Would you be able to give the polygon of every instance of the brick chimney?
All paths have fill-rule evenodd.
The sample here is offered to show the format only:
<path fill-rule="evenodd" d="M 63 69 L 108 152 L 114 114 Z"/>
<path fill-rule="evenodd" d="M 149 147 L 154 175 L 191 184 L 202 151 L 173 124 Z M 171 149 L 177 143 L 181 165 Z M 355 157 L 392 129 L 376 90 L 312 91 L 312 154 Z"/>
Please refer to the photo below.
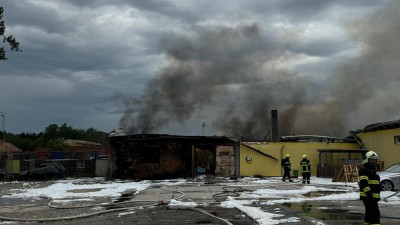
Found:
<path fill-rule="evenodd" d="M 271 134 L 272 138 L 271 137 L 272 141 L 273 142 L 277 142 L 279 141 L 278 126 L 278 114 L 277 110 L 271 110 L 271 114 L 272 130 L 272 136 Z"/>

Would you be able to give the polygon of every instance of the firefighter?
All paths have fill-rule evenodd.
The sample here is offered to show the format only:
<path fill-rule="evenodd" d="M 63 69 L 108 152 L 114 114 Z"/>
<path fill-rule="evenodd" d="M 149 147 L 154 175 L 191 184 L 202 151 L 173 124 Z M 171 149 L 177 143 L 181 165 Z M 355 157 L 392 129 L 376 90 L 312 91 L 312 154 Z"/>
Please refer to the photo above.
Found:
<path fill-rule="evenodd" d="M 302 175 L 303 177 L 302 182 L 304 185 L 306 181 L 308 185 L 309 184 L 310 184 L 311 165 L 311 164 L 308 158 L 307 159 L 307 155 L 303 155 L 303 158 L 300 163 L 302 170 Z"/>
<path fill-rule="evenodd" d="M 293 182 L 293 181 L 290 176 L 291 167 L 290 156 L 289 154 L 286 154 L 285 158 L 282 160 L 281 164 L 284 170 L 284 175 L 283 173 L 282 181 L 286 181 L 287 178 L 289 180 L 289 182 Z"/>
<path fill-rule="evenodd" d="M 380 190 L 381 192 L 380 183 L 380 176 L 376 172 L 376 166 L 379 158 L 377 153 L 372 151 L 368 151 L 365 156 L 365 160 L 359 170 L 359 179 L 360 195 L 360 199 L 362 200 L 365 207 L 365 216 L 364 218 L 365 224 L 375 225 L 380 223 L 380 212 L 378 204 L 378 201 L 380 201 Z"/>

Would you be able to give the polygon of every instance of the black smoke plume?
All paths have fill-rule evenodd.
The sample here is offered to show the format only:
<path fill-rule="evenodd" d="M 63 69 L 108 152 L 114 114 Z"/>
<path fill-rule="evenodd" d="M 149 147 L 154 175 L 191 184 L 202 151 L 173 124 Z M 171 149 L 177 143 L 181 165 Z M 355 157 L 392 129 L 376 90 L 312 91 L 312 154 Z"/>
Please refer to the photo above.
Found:
<path fill-rule="evenodd" d="M 395 3 L 358 21 L 353 21 L 346 24 L 349 33 L 354 39 L 354 44 L 360 46 L 362 53 L 343 64 L 339 64 L 335 73 L 330 75 L 320 74 L 324 79 L 317 79 L 292 72 L 286 65 L 291 56 L 290 47 L 285 42 L 262 28 L 256 23 L 227 27 L 198 28 L 185 36 L 163 39 L 161 43 L 168 59 L 168 65 L 163 68 L 158 77 L 150 81 L 145 91 L 141 96 L 126 100 L 126 113 L 119 123 L 131 133 L 152 133 L 171 123 L 184 123 L 196 112 L 204 112 L 208 121 L 212 121 L 212 126 L 227 136 L 241 135 L 257 139 L 264 138 L 271 126 L 270 113 L 272 109 L 278 109 L 279 127 L 279 135 L 302 134 L 313 134 L 345 137 L 351 129 L 362 128 L 370 123 L 381 122 L 399 117 L 400 93 L 399 83 L 400 29 L 400 3 Z"/>

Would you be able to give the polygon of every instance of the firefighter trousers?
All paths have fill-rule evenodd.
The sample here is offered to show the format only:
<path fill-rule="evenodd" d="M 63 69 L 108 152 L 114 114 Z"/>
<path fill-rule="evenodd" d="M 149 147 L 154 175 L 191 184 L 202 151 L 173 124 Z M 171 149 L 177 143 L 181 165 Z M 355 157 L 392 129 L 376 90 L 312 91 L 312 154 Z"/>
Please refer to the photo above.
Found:
<path fill-rule="evenodd" d="M 379 203 L 375 200 L 369 200 L 363 199 L 363 201 L 365 208 L 365 216 L 364 220 L 365 224 L 376 225 L 380 225 L 380 212 L 378 204 Z"/>
<path fill-rule="evenodd" d="M 290 168 L 284 168 L 284 170 L 283 179 L 287 179 L 285 178 L 290 179 L 291 178 L 290 175 L 290 170 L 291 172 Z"/>
<path fill-rule="evenodd" d="M 302 182 L 304 185 L 307 181 L 308 184 L 310 184 L 310 172 L 302 172 L 303 180 L 302 178 Z"/>

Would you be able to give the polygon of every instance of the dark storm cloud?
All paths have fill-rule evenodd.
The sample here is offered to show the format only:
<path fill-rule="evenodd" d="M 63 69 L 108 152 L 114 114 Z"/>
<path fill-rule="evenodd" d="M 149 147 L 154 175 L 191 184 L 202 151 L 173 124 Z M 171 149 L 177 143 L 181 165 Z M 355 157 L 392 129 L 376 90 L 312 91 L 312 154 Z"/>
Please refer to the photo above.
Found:
<path fill-rule="evenodd" d="M 344 10 L 355 9 L 380 6 L 383 2 L 373 1 L 356 0 L 352 1 L 343 0 L 331 1 L 309 0 L 277 0 L 273 1 L 247 1 L 248 7 L 254 11 L 260 13 L 270 14 L 274 16 L 278 16 L 291 22 L 296 23 L 307 21 L 312 21 L 317 22 L 320 20 L 330 19 L 326 16 L 335 8 L 340 8 Z"/>
<path fill-rule="evenodd" d="M 85 19 L 83 18 L 70 18 L 61 16 L 63 9 L 62 7 L 54 7 L 55 5 L 52 7 L 45 7 L 25 1 L 5 1 L 3 6 L 6 10 L 5 13 L 5 17 L 9 26 L 14 26 L 12 25 L 17 24 L 20 26 L 25 26 L 42 30 L 48 33 L 55 33 L 64 34 L 69 32 L 73 32 L 76 27 L 76 23 L 78 23 L 80 19 Z M 19 12 L 17 13 L 7 13 L 9 12 Z"/>
<path fill-rule="evenodd" d="M 129 36 L 122 37 L 114 36 L 98 29 L 94 23 L 90 22 L 90 18 L 85 15 L 78 17 L 65 17 L 61 16 L 63 10 L 62 5 L 58 8 L 49 7 L 45 8 L 26 2 L 16 2 L 14 5 L 10 4 L 5 6 L 10 11 L 15 10 L 19 14 L 14 14 L 7 20 L 21 22 L 15 15 L 22 14 L 28 16 L 19 24 L 26 27 L 26 32 L 18 36 L 24 53 L 13 59 L 14 64 L 6 64 L 4 68 L 14 74 L 21 74 L 26 75 L 24 71 L 29 70 L 31 76 L 39 75 L 54 76 L 68 76 L 72 72 L 78 71 L 101 70 L 106 70 L 110 68 L 122 68 L 122 63 L 126 61 L 127 48 L 126 47 Z M 135 62 L 129 64 L 134 67 Z M 24 65 L 23 69 L 20 65 Z M 34 58 L 39 60 L 32 60 Z"/>
<path fill-rule="evenodd" d="M 127 7 L 131 7 L 136 10 L 144 12 L 151 13 L 153 16 L 164 17 L 167 19 L 177 20 L 181 20 L 185 22 L 194 21 L 202 17 L 198 17 L 199 10 L 196 8 L 191 9 L 189 8 L 179 7 L 182 2 L 178 1 L 152 0 L 141 1 L 143 0 L 117 0 L 112 2 L 112 5 L 119 6 Z M 105 6 L 110 5 L 110 2 L 106 0 L 89 0 L 85 1 L 75 0 L 67 0 L 72 4 L 79 7 L 92 8 L 96 8 Z"/>
<path fill-rule="evenodd" d="M 292 48 L 290 50 L 294 52 L 301 53 L 311 56 L 326 57 L 331 57 L 338 53 L 339 52 L 344 51 L 351 48 L 351 43 L 342 40 L 338 40 L 333 38 L 327 38 L 323 40 L 309 40 L 306 42 L 300 43 Z"/>
<path fill-rule="evenodd" d="M 152 11 L 164 11 L 164 9 L 173 8 L 175 8 L 175 4 L 171 1 L 155 0 L 148 0 L 144 1 L 140 0 L 114 0 L 112 4 L 116 6 L 121 5 L 128 5 L 135 6 L 135 8 L 140 9 Z M 110 5 L 110 2 L 107 0 L 83 0 L 85 1 L 77 0 L 67 0 L 64 2 L 68 2 L 71 4 L 79 7 L 96 8 Z"/>
<path fill-rule="evenodd" d="M 114 121 L 118 121 L 118 115 L 111 115 L 118 103 L 111 97 L 116 93 L 123 90 L 115 78 L 132 80 L 132 72 L 138 73 L 143 65 L 144 57 L 135 55 L 128 58 L 134 62 L 127 63 L 127 55 L 132 52 L 132 48 L 127 48 L 127 40 L 132 39 L 131 35 L 118 36 L 119 28 L 109 29 L 113 25 L 105 22 L 103 26 L 99 26 L 93 16 L 102 16 L 96 12 L 88 13 L 79 13 L 80 8 L 56 2 L 6 1 L 6 4 L 2 4 L 5 10 L 5 18 L 8 31 L 16 36 L 23 50 L 22 54 L 9 52 L 9 60 L 2 63 L 0 87 L 2 94 L 0 111 L 7 111 L 7 121 L 9 125 L 6 129 L 12 131 L 41 131 L 51 123 L 62 123 L 66 122 L 70 125 L 87 128 L 92 126 L 105 128 L 110 126 L 109 118 L 114 118 Z"/>
<path fill-rule="evenodd" d="M 101 127 L 106 131 L 113 129 L 121 118 L 121 125 L 138 132 L 162 131 L 179 134 L 195 134 L 192 128 L 206 120 L 208 129 L 220 134 L 264 137 L 270 126 L 270 109 L 278 109 L 282 134 L 300 134 L 341 135 L 347 132 L 350 126 L 363 126 L 378 114 L 382 120 L 394 117 L 395 105 L 381 103 L 390 98 L 398 104 L 394 89 L 396 81 L 386 82 L 397 68 L 389 56 L 379 56 L 381 48 L 396 58 L 396 40 L 370 32 L 369 23 L 394 37 L 396 27 L 388 22 L 397 16 L 384 11 L 383 19 L 369 17 L 363 22 L 364 13 L 383 6 L 388 1 L 190 1 L 168 0 L 131 1 L 125 0 L 108 1 L 102 0 L 68 1 L 23 0 L 2 2 L 8 32 L 15 35 L 24 53 L 10 53 L 8 61 L 2 62 L 0 74 L 0 112 L 7 111 L 7 129 L 14 131 L 40 131 L 52 122 L 87 128 L 91 126 Z M 353 74 L 385 73 L 382 80 L 368 77 L 358 77 Z M 370 91 L 359 90 L 360 95 L 367 95 L 371 100 L 351 96 L 351 91 L 367 87 Z M 356 55 L 359 41 L 364 48 L 363 55 L 351 61 L 348 55 Z M 346 25 L 353 41 L 343 31 L 343 21 L 353 21 L 358 18 L 360 22 Z M 385 114 L 372 110 L 370 106 L 379 103 L 385 110 Z M 126 103 L 125 114 L 121 113 L 122 103 Z M 366 109 L 374 114 L 369 116 L 362 112 Z M 332 68 L 336 68 L 335 76 L 331 75 Z M 347 62 L 343 67 L 337 63 L 343 61 Z M 366 78 L 360 84 L 355 80 Z M 373 79 L 377 87 L 371 87 Z M 351 104 L 351 99 L 360 103 Z M 358 118 L 349 123 L 349 118 Z"/>

